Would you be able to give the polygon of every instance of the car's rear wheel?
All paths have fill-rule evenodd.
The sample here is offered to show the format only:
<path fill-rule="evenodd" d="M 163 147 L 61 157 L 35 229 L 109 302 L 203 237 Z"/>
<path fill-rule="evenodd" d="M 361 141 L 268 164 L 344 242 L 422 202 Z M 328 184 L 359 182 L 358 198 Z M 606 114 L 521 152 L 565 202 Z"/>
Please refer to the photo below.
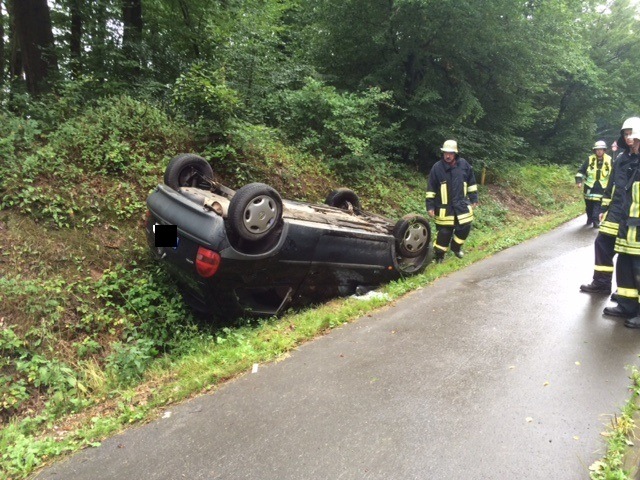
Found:
<path fill-rule="evenodd" d="M 393 234 L 396 239 L 396 244 L 398 252 L 401 256 L 412 258 L 420 256 L 429 246 L 431 234 L 430 231 L 430 226 L 427 219 L 418 215 L 407 215 L 396 223 Z"/>
<path fill-rule="evenodd" d="M 173 158 L 169 163 L 165 171 L 164 180 L 165 184 L 175 190 L 177 190 L 181 187 L 197 187 L 202 186 L 213 180 L 214 173 L 212 168 L 208 162 L 203 158 L 193 154 L 180 154 Z"/>
<path fill-rule="evenodd" d="M 250 241 L 258 241 L 270 235 L 281 222 L 283 208 L 282 199 L 276 190 L 264 183 L 251 183 L 237 190 L 230 202 L 228 214 L 229 227 L 240 237 Z"/>
<path fill-rule="evenodd" d="M 351 190 L 346 188 L 340 188 L 332 191 L 327 197 L 325 201 L 327 205 L 349 211 L 353 210 L 356 214 L 361 211 L 361 205 L 357 194 Z"/>

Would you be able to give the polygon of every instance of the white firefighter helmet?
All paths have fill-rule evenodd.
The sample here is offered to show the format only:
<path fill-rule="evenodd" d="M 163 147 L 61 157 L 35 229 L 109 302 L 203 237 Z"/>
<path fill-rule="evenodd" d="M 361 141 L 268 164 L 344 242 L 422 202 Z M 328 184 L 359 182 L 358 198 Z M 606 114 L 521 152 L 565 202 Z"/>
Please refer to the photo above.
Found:
<path fill-rule="evenodd" d="M 620 132 L 622 136 L 624 130 L 627 129 L 633 129 L 640 126 L 640 117 L 630 117 L 625 120 L 622 126 Z"/>
<path fill-rule="evenodd" d="M 640 139 L 640 124 L 639 124 L 634 127 L 633 128 L 631 133 L 629 136 L 629 138 L 634 139 L 632 140 L 639 139 Z"/>
<path fill-rule="evenodd" d="M 598 149 L 602 149 L 606 150 L 607 146 L 605 142 L 603 141 L 596 141 L 592 149 L 594 150 Z"/>
<path fill-rule="evenodd" d="M 447 152 L 458 153 L 458 149 L 457 142 L 454 140 L 446 140 L 441 148 L 442 153 L 443 152 Z"/>

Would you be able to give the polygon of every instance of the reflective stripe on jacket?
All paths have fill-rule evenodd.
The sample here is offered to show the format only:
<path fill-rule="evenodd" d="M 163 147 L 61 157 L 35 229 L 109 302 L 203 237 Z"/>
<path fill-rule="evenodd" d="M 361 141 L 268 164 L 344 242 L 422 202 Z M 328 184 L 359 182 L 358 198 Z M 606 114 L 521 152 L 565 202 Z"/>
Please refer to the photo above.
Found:
<path fill-rule="evenodd" d="M 612 163 L 613 166 L 610 180 L 604 192 L 601 205 L 603 216 L 600 226 L 599 232 L 611 236 L 617 236 L 620 223 L 625 214 L 624 209 L 624 205 L 625 190 L 633 161 L 627 149 L 621 152 Z"/>
<path fill-rule="evenodd" d="M 621 219 L 618 234 L 615 245 L 615 251 L 632 255 L 640 255 L 640 173 L 639 160 L 638 156 L 631 154 L 625 169 L 627 180 L 622 197 L 622 202 L 623 218 Z"/>
<path fill-rule="evenodd" d="M 593 154 L 584 162 L 576 175 L 576 182 L 584 184 L 584 198 L 591 200 L 601 200 L 603 191 L 608 185 L 612 169 L 612 160 L 609 155 L 604 154 L 602 160 L 598 160 L 597 156 Z"/>
<path fill-rule="evenodd" d="M 448 226 L 453 226 L 457 217 L 458 224 L 470 223 L 473 219 L 473 210 L 470 205 L 478 202 L 477 185 L 471 165 L 464 158 L 457 157 L 454 166 L 448 164 L 441 159 L 433 166 L 429 175 L 426 197 L 426 211 L 435 210 L 435 225 Z"/>

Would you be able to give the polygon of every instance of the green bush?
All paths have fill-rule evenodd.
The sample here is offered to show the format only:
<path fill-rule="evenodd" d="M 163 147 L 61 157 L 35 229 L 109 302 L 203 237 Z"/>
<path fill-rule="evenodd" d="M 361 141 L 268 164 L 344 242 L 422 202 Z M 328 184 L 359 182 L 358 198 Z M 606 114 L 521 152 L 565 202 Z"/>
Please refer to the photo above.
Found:
<path fill-rule="evenodd" d="M 18 409 L 31 400 L 33 394 L 37 392 L 37 396 L 46 395 L 51 409 L 63 412 L 68 412 L 82 404 L 76 400 L 81 398 L 86 389 L 78 380 L 77 374 L 70 366 L 55 358 L 49 358 L 37 352 L 40 346 L 38 341 L 27 341 L 18 337 L 12 328 L 5 328 L 0 331 L 0 381 L 0 404 L 5 415 Z M 33 336 L 33 329 L 28 333 Z"/>
<path fill-rule="evenodd" d="M 18 153 L 28 151 L 34 148 L 37 144 L 41 131 L 39 123 L 33 119 L 17 117 L 9 113 L 0 111 L 0 162 L 15 158 Z M 0 182 L 2 181 L 0 176 Z"/>
<path fill-rule="evenodd" d="M 241 105 L 238 93 L 226 84 L 224 69 L 212 70 L 203 63 L 196 63 L 176 80 L 172 93 L 172 104 L 174 109 L 184 115 L 192 124 L 196 125 L 199 132 L 204 136 L 218 138 L 227 132 L 231 123 L 238 115 Z"/>
<path fill-rule="evenodd" d="M 115 377 L 119 385 L 130 385 L 141 379 L 145 371 L 151 364 L 157 355 L 158 351 L 153 341 L 145 338 L 131 339 L 125 343 L 121 342 L 117 342 L 112 345 L 112 353 L 107 357 L 106 362 L 107 371 Z"/>
<path fill-rule="evenodd" d="M 88 173 L 115 174 L 130 178 L 134 176 L 143 176 L 153 172 L 160 173 L 163 158 L 170 152 L 181 151 L 188 142 L 188 128 L 169 118 L 164 112 L 150 104 L 138 101 L 126 96 L 105 98 L 98 102 L 96 107 L 90 108 L 82 114 L 64 123 L 54 132 L 48 136 L 50 147 L 54 152 Z"/>
<path fill-rule="evenodd" d="M 281 92 L 277 94 L 278 101 L 271 102 L 278 108 L 271 113 L 278 126 L 285 136 L 310 153 L 331 159 L 335 171 L 344 176 L 355 176 L 357 172 L 382 158 L 384 138 L 390 135 L 394 127 L 384 127 L 380 121 L 380 110 L 383 104 L 391 103 L 391 95 L 374 87 L 359 93 L 342 93 L 318 80 L 309 78 L 300 90 Z"/>
<path fill-rule="evenodd" d="M 365 208 L 374 212 L 384 214 L 393 219 L 398 219 L 407 213 L 414 213 L 422 215 L 426 215 L 425 198 L 425 192 L 428 178 L 417 172 L 413 172 L 397 164 L 381 159 L 361 167 L 358 171 L 345 173 L 341 170 L 334 173 L 340 176 L 341 183 L 356 192 L 360 198 Z"/>
<path fill-rule="evenodd" d="M 523 198 L 525 202 L 548 211 L 562 203 L 575 200 L 574 171 L 568 166 L 555 166 L 551 168 L 547 165 L 538 164 L 533 162 L 518 164 L 511 162 L 501 162 L 492 169 L 498 177 L 495 181 L 508 187 Z"/>
<path fill-rule="evenodd" d="M 251 182 L 263 182 L 271 185 L 287 198 L 317 202 L 325 198 L 331 189 L 339 185 L 328 165 L 309 154 L 295 147 L 283 143 L 280 133 L 276 129 L 261 125 L 254 125 L 246 122 L 236 121 L 230 128 L 228 135 L 229 144 L 211 144 L 204 149 L 204 157 L 210 159 L 215 172 L 221 175 L 229 185 L 237 188 Z"/>
<path fill-rule="evenodd" d="M 129 268 L 119 265 L 105 272 L 101 278 L 95 281 L 89 278 L 71 283 L 60 278 L 32 279 L 0 277 L 0 301 L 5 307 L 8 321 L 18 311 L 25 313 L 32 321 L 17 327 L 5 326 L 0 329 L 0 404 L 4 415 L 9 415 L 38 398 L 47 398 L 49 412 L 59 414 L 80 409 L 91 392 L 90 380 L 86 378 L 82 360 L 87 358 L 104 367 L 108 378 L 116 385 L 129 385 L 141 378 L 154 361 L 163 355 L 181 355 L 194 348 L 195 338 L 209 338 L 206 328 L 198 327 L 166 273 L 159 265 L 144 263 L 140 266 L 134 262 Z"/>
<path fill-rule="evenodd" d="M 490 232 L 500 228 L 505 224 L 507 218 L 508 210 L 505 206 L 495 201 L 489 197 L 484 193 L 488 194 L 485 189 L 480 189 L 479 194 L 480 195 L 481 207 L 473 212 L 475 219 L 473 224 L 473 228 L 481 231 Z"/>
<path fill-rule="evenodd" d="M 120 340 L 112 345 L 112 350 L 107 358 L 106 363 L 118 382 L 126 384 L 140 377 L 152 362 L 162 354 L 178 355 L 190 350 L 193 339 L 209 335 L 206 330 L 198 327 L 182 300 L 174 284 L 160 265 L 147 263 L 139 265 L 134 262 L 129 268 L 119 265 L 113 269 L 105 271 L 103 277 L 88 288 L 79 284 L 75 285 L 83 294 L 99 299 L 103 307 L 97 311 L 94 307 L 91 313 L 80 320 L 83 329 L 94 331 L 101 328 L 115 334 Z"/>
<path fill-rule="evenodd" d="M 93 227 L 99 220 L 121 221 L 139 217 L 145 208 L 144 201 L 149 190 L 155 186 L 168 160 L 174 153 L 190 149 L 190 131 L 184 124 L 174 121 L 157 108 L 125 96 L 103 99 L 81 114 L 61 124 L 55 131 L 44 137 L 46 143 L 28 152 L 25 146 L 28 141 L 32 143 L 39 132 L 35 123 L 23 122 L 13 119 L 1 128 L 13 133 L 0 140 L 0 149 L 8 154 L 0 164 L 0 209 L 13 208 L 34 218 L 48 220 L 60 228 Z M 113 176 L 119 178 L 118 183 L 111 180 Z"/>

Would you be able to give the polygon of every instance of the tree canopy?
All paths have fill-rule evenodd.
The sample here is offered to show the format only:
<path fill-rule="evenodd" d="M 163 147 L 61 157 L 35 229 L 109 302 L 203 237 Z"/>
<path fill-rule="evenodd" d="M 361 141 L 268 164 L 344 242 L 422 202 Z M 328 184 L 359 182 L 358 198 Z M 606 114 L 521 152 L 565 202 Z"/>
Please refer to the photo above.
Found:
<path fill-rule="evenodd" d="M 124 93 L 162 105 L 172 114 L 183 116 L 198 126 L 205 144 L 222 146 L 238 122 L 271 127 L 287 140 L 331 162 L 341 162 L 345 169 L 356 168 L 374 159 L 427 168 L 437 157 L 441 143 L 448 138 L 457 138 L 466 156 L 486 163 L 533 158 L 554 162 L 577 162 L 597 139 L 613 142 L 625 117 L 640 114 L 640 22 L 635 5 L 628 0 L 610 0 L 606 3 L 587 0 L 306 0 L 0 0 L 0 109 L 37 118 L 29 105 L 72 96 L 79 106 Z"/>

